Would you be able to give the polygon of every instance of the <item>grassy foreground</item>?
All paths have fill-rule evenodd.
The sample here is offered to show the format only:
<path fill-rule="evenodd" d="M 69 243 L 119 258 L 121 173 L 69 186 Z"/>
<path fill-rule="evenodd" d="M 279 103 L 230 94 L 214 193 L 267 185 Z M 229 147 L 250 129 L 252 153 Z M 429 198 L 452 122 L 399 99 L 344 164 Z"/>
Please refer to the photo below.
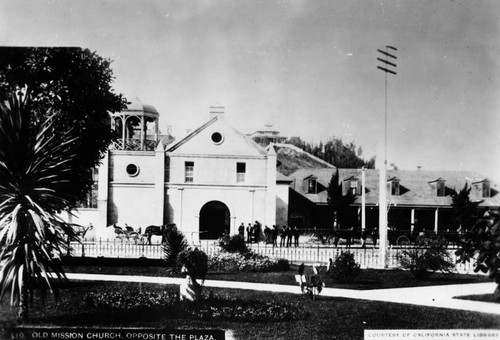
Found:
<path fill-rule="evenodd" d="M 215 288 L 207 289 L 216 294 L 223 296 L 298 304 L 310 313 L 310 317 L 304 320 L 281 322 L 240 322 L 173 319 L 167 319 L 160 315 L 149 315 L 145 317 L 137 313 L 129 315 L 125 314 L 116 315 L 85 306 L 85 295 L 92 292 L 98 293 L 124 291 L 132 289 L 151 291 L 177 290 L 178 286 L 134 283 L 122 283 L 74 281 L 63 287 L 61 294 L 62 302 L 56 303 L 52 297 L 48 297 L 44 305 L 40 299 L 35 299 L 30 318 L 24 325 L 39 326 L 139 327 L 172 328 L 231 329 L 237 339 L 362 339 L 364 329 L 442 329 L 471 328 L 494 329 L 500 328 L 500 319 L 496 316 L 478 313 L 407 305 L 336 298 L 319 297 L 316 302 L 298 295 L 240 290 L 226 290 Z M 23 324 L 16 320 L 14 312 L 10 310 L 4 302 L 0 307 L 0 321 L 2 326 L 19 325 Z"/>
<path fill-rule="evenodd" d="M 137 283 L 73 281 L 61 287 L 61 301 L 57 303 L 50 295 L 44 303 L 37 297 L 31 310 L 31 318 L 24 324 L 17 320 L 15 311 L 11 311 L 6 302 L 0 303 L 0 326 L 24 325 L 29 326 L 138 327 L 192 329 L 220 329 L 231 330 L 237 339 L 362 339 L 364 329 L 496 329 L 500 328 L 500 319 L 496 316 L 486 314 L 390 303 L 324 297 L 320 295 L 316 301 L 292 294 L 209 288 L 205 289 L 216 295 L 231 298 L 295 304 L 309 312 L 309 317 L 304 320 L 272 322 L 250 322 L 218 321 L 191 319 L 171 319 L 159 314 L 145 316 L 137 313 L 114 314 L 85 305 L 85 296 L 90 293 L 121 292 L 136 290 L 151 292 L 161 292 L 167 290 L 178 291 L 178 286 Z M 478 276 L 451 274 L 436 274 L 426 281 L 416 281 L 409 272 L 398 270 L 373 270 L 363 270 L 354 283 L 348 284 L 339 284 L 326 276 L 326 286 L 332 288 L 363 289 L 377 289 L 416 286 L 485 282 L 490 281 L 484 276 Z M 171 276 L 169 269 L 164 266 L 162 261 L 140 260 L 76 260 L 66 264 L 65 268 L 67 272 L 155 276 Z M 209 272 L 206 280 L 224 280 L 296 285 L 294 278 L 298 267 L 292 266 L 291 270 L 284 272 L 256 273 L 219 273 Z"/>
<path fill-rule="evenodd" d="M 327 287 L 365 290 L 370 289 L 402 288 L 408 287 L 489 282 L 487 275 L 472 275 L 435 273 L 428 279 L 424 281 L 417 281 L 412 274 L 407 271 L 395 269 L 388 270 L 372 269 L 364 269 L 353 283 L 336 283 L 330 276 L 322 275 Z M 85 261 L 76 259 L 64 267 L 68 273 L 87 273 L 129 275 L 166 276 L 172 276 L 168 268 L 164 266 L 164 262 L 160 260 L 132 260 L 122 259 L 114 262 L 103 259 L 90 259 Z M 264 273 L 257 272 L 237 273 L 209 272 L 206 280 L 218 280 L 293 285 L 297 284 L 294 277 L 297 272 L 298 266 L 292 265 L 289 271 L 272 272 Z"/>

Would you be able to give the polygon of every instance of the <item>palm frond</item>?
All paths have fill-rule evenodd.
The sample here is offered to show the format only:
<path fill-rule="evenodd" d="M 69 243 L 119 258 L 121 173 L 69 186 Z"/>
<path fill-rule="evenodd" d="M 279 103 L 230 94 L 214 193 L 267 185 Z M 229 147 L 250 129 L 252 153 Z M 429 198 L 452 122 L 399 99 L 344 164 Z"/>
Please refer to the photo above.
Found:
<path fill-rule="evenodd" d="M 78 238 L 72 228 L 57 215 L 63 207 L 72 208 L 70 202 L 75 201 L 64 188 L 71 180 L 70 176 L 76 155 L 71 146 L 78 140 L 69 131 L 62 133 L 54 133 L 53 128 L 60 115 L 54 112 L 48 119 L 37 126 L 32 124 L 29 95 L 22 98 L 14 95 L 5 103 L 0 103 L 0 282 L 0 299 L 8 295 L 12 306 L 19 304 L 25 291 L 36 285 L 57 295 L 57 286 L 53 284 L 54 279 L 64 280 L 66 277 L 58 257 L 68 248 L 67 241 Z"/>

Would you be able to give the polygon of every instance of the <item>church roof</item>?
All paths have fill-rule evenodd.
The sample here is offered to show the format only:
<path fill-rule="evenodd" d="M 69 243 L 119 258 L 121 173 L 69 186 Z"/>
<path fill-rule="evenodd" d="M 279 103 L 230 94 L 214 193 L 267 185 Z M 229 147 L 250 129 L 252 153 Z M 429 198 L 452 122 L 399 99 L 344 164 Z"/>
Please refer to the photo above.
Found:
<path fill-rule="evenodd" d="M 218 123 L 223 125 L 227 127 L 227 131 L 233 131 L 235 136 L 246 145 L 250 149 L 265 157 L 268 154 L 264 148 L 253 141 L 251 138 L 240 132 L 233 127 L 227 124 L 224 119 L 218 116 L 214 116 L 208 121 L 196 129 L 191 132 L 186 136 L 173 144 L 167 149 L 167 152 L 173 152 L 177 150 L 181 147 L 186 144 L 211 126 Z"/>

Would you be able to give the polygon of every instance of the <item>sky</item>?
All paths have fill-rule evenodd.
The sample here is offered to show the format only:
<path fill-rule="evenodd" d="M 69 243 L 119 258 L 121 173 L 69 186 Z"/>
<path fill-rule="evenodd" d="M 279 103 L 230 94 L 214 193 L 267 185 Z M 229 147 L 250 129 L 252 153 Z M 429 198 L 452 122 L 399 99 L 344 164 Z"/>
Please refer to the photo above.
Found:
<path fill-rule="evenodd" d="M 362 147 L 364 159 L 377 156 L 377 168 L 384 158 L 385 102 L 385 74 L 378 69 L 380 52 L 387 45 L 397 47 L 397 75 L 389 75 L 387 90 L 387 164 L 395 163 L 399 169 L 456 170 L 474 171 L 500 181 L 500 92 L 500 1 L 494 0 L 344 0 L 186 1 L 168 0 L 0 1 L 0 44 L 14 46 L 75 46 L 87 48 L 112 61 L 115 91 L 153 105 L 160 114 L 160 128 L 164 131 L 171 125 L 174 136 L 181 139 L 188 129 L 195 129 L 207 120 L 210 105 L 225 106 L 227 121 L 242 133 L 250 133 L 270 123 L 285 136 L 299 136 L 307 142 L 320 143 L 335 137 Z"/>

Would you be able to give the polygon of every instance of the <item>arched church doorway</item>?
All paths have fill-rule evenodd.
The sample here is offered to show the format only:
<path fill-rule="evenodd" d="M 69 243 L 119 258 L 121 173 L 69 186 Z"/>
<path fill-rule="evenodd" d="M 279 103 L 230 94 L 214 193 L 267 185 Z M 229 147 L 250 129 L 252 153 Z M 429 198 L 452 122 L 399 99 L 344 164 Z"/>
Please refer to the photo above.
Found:
<path fill-rule="evenodd" d="M 230 232 L 230 213 L 228 207 L 223 203 L 219 201 L 210 201 L 203 206 L 200 211 L 199 228 L 200 235 L 200 239 L 216 239 L 223 235 L 224 231 Z"/>

